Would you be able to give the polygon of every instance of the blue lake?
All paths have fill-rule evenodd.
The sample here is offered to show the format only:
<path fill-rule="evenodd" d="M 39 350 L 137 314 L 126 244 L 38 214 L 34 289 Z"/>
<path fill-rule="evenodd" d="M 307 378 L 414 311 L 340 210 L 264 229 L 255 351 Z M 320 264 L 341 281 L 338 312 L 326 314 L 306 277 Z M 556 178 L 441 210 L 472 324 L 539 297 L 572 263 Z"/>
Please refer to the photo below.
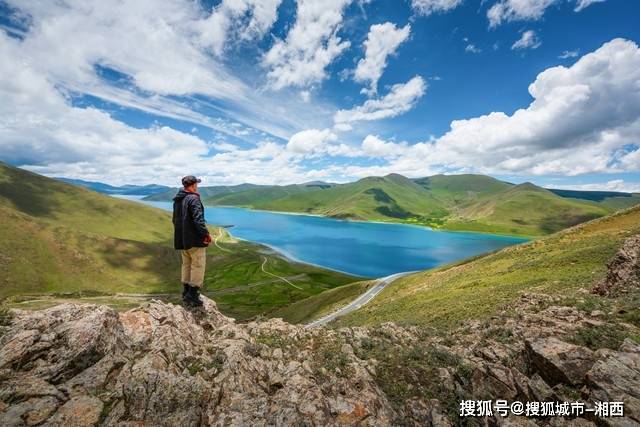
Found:
<path fill-rule="evenodd" d="M 206 221 L 213 225 L 235 225 L 228 230 L 236 237 L 268 245 L 293 259 L 365 277 L 380 277 L 403 271 L 423 270 L 526 241 L 526 239 L 477 233 L 436 231 L 423 227 L 407 225 L 367 222 L 354 222 L 314 216 L 285 214 L 228 207 L 217 207 L 207 206 L 205 210 Z M 142 202 L 146 204 L 172 211 L 172 202 Z"/>

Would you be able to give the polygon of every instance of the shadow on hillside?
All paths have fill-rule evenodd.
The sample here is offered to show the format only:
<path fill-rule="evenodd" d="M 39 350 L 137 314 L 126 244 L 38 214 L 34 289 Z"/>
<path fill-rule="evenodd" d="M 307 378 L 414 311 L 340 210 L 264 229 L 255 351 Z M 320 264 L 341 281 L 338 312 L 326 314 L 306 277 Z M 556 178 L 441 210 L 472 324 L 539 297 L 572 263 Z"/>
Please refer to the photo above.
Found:
<path fill-rule="evenodd" d="M 22 212 L 37 217 L 41 217 L 50 216 L 55 211 L 59 204 L 48 190 L 49 186 L 42 185 L 38 185 L 38 177 L 28 172 L 15 170 L 11 168 L 3 168 L 4 176 L 7 180 L 0 181 L 0 196 L 7 198 Z"/>
<path fill-rule="evenodd" d="M 591 214 L 577 215 L 564 215 L 556 217 L 557 216 L 548 216 L 542 219 L 540 225 L 540 229 L 547 234 L 551 234 L 570 227 L 595 219 L 599 218 L 603 215 L 592 213 Z"/>
<path fill-rule="evenodd" d="M 95 243 L 93 248 L 106 263 L 117 270 L 124 270 L 128 273 L 138 273 L 142 277 L 147 277 L 149 281 L 160 285 L 164 285 L 179 282 L 180 266 L 180 259 L 175 250 L 169 246 L 145 243 L 136 241 L 119 239 L 105 239 Z"/>

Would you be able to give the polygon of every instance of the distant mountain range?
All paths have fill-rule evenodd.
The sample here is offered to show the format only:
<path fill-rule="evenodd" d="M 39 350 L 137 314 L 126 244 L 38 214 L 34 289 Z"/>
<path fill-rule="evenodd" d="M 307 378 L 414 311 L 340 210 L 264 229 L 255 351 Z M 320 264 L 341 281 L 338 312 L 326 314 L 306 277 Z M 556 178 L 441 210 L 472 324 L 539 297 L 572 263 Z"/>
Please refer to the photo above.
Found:
<path fill-rule="evenodd" d="M 163 192 L 169 190 L 171 187 L 161 185 L 153 184 L 141 186 L 135 185 L 114 186 L 100 182 L 86 181 L 77 179 L 65 178 L 60 177 L 55 179 L 71 184 L 81 186 L 101 193 L 113 195 L 143 195 L 145 196 Z"/>
<path fill-rule="evenodd" d="M 279 186 L 244 184 L 233 186 L 200 187 L 199 191 L 207 205 L 234 206 L 267 210 L 316 214 L 337 218 L 356 220 L 371 220 L 409 223 L 453 230 L 476 231 L 529 236 L 545 235 L 591 219 L 601 217 L 617 210 L 639 204 L 640 195 L 632 193 L 544 189 L 529 182 L 517 185 L 482 175 L 438 175 L 422 178 L 410 179 L 398 174 L 392 174 L 382 177 L 367 177 L 352 183 L 338 184 L 319 182 Z M 146 196 L 144 200 L 169 201 L 175 194 L 176 188 Z"/>

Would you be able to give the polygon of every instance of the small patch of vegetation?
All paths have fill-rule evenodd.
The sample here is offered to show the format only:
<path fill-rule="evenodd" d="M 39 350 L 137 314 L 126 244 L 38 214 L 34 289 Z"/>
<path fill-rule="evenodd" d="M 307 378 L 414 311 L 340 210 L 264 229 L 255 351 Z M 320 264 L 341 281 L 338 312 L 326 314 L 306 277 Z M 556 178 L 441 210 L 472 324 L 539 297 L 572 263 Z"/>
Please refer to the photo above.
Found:
<path fill-rule="evenodd" d="M 253 357 L 256 357 L 261 356 L 260 355 L 262 348 L 261 344 L 252 342 L 246 342 L 244 348 L 245 352 L 249 355 Z"/>
<path fill-rule="evenodd" d="M 617 350 L 625 339 L 630 335 L 624 328 L 619 325 L 606 323 L 601 325 L 584 327 L 580 329 L 567 340 L 577 345 L 585 346 L 593 350 L 595 350 L 602 348 L 607 348 Z"/>
<path fill-rule="evenodd" d="M 217 351 L 213 356 L 210 362 L 208 363 L 207 368 L 211 369 L 215 369 L 217 373 L 218 372 L 221 371 L 225 363 L 226 359 L 226 355 L 221 351 Z"/>
<path fill-rule="evenodd" d="M 569 385 L 565 384 L 561 384 L 556 387 L 556 390 L 560 396 L 564 397 L 566 401 L 577 401 L 581 400 L 582 396 L 580 390 Z"/>
<path fill-rule="evenodd" d="M 408 400 L 415 397 L 425 399 L 437 398 L 445 404 L 445 410 L 452 419 L 457 419 L 459 413 L 458 404 L 460 400 L 467 397 L 458 395 L 457 391 L 453 388 L 445 386 L 438 369 L 445 368 L 463 384 L 469 383 L 473 368 L 467 364 L 459 357 L 444 347 L 421 342 L 411 346 L 398 346 L 391 340 L 382 337 L 385 331 L 378 331 L 373 338 L 364 338 L 360 340 L 360 344 L 355 350 L 357 356 L 362 359 L 375 359 L 377 363 L 374 378 L 396 408 L 401 409 Z M 459 419 L 459 425 L 464 425 L 468 420 Z"/>
<path fill-rule="evenodd" d="M 279 348 L 284 349 L 289 347 L 294 344 L 294 340 L 290 339 L 282 334 L 277 332 L 272 332 L 270 333 L 262 333 L 256 336 L 255 339 L 256 342 L 267 346 L 273 348 Z"/>
<path fill-rule="evenodd" d="M 203 370 L 203 366 L 199 363 L 197 362 L 193 362 L 187 366 L 187 369 L 190 375 L 193 376 L 202 371 Z"/>
<path fill-rule="evenodd" d="M 13 317 L 11 313 L 8 308 L 4 307 L 0 307 L 0 326 L 9 326 L 11 323 Z"/>
<path fill-rule="evenodd" d="M 623 321 L 635 325 L 636 327 L 640 327 L 640 290 L 626 295 L 624 297 L 620 298 L 619 305 L 616 310 L 617 312 L 617 316 Z"/>
<path fill-rule="evenodd" d="M 313 353 L 315 356 L 312 363 L 312 368 L 315 376 L 323 382 L 325 381 L 327 376 L 325 371 L 332 373 L 337 376 L 343 378 L 347 378 L 353 374 L 353 369 L 350 365 L 349 358 L 342 350 L 343 341 L 338 339 L 332 340 L 328 340 L 319 336 L 313 340 L 311 344 Z"/>
<path fill-rule="evenodd" d="M 511 329 L 499 326 L 493 326 L 484 331 L 483 335 L 483 339 L 492 339 L 496 341 L 504 344 L 508 344 L 513 342 L 515 338 Z"/>

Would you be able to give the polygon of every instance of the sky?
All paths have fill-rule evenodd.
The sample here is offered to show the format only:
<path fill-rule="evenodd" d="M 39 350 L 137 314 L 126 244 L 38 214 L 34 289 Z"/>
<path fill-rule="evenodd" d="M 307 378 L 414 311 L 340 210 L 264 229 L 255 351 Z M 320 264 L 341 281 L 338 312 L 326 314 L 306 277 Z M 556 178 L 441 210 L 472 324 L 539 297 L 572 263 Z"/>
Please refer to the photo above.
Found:
<path fill-rule="evenodd" d="M 413 178 L 437 174 L 482 173 L 516 183 L 530 181 L 547 187 L 593 190 L 640 191 L 640 1 L 631 0 L 210 0 L 0 0 L 0 160 L 48 176 L 76 178 L 118 185 L 155 183 L 176 186 L 187 173 L 201 177 L 204 185 L 249 183 L 284 184 L 312 181 L 348 182 L 367 176 L 399 173 Z"/>

